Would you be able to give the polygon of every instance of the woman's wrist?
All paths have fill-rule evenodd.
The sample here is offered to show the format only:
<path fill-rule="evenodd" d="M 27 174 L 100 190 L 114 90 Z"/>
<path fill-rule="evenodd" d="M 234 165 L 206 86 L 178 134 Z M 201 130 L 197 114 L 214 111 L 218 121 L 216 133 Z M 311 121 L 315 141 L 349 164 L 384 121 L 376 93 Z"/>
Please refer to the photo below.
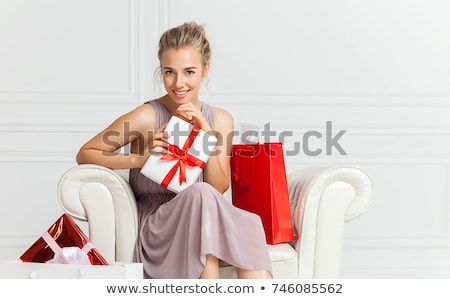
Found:
<path fill-rule="evenodd" d="M 142 168 L 147 160 L 149 158 L 150 154 L 146 155 L 142 153 L 137 153 L 139 154 L 131 154 L 130 159 L 130 168 Z"/>

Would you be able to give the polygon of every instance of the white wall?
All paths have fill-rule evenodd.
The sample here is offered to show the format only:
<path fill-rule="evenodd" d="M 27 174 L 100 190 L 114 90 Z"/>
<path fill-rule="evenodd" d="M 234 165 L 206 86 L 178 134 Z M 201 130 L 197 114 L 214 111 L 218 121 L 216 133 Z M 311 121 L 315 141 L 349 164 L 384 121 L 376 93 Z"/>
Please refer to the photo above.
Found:
<path fill-rule="evenodd" d="M 335 149 L 331 155 L 308 156 L 303 152 L 285 157 L 291 167 L 343 164 L 357 165 L 369 172 L 375 183 L 375 200 L 367 213 L 346 225 L 342 276 L 353 278 L 397 278 L 450 277 L 450 212 L 449 175 L 450 168 L 449 39 L 449 13 L 448 0 L 283 0 L 214 0 L 160 0 L 89 0 L 67 1 L 45 0 L 0 0 L 0 165 L 3 171 L 0 192 L 0 260 L 16 259 L 62 212 L 56 200 L 56 188 L 59 177 L 75 164 L 74 155 L 85 141 L 119 115 L 160 94 L 160 88 L 154 84 L 153 73 L 157 65 L 156 48 L 160 32 L 190 19 L 205 25 L 213 49 L 212 70 L 208 84 L 202 95 L 203 101 L 229 109 L 237 122 L 269 123 L 278 132 L 290 130 L 295 135 L 286 140 L 285 149 L 292 151 L 295 142 L 300 142 L 307 131 L 315 130 L 325 134 L 326 121 L 332 121 L 333 136 L 341 130 L 346 130 L 339 142 L 348 155 L 340 155 Z M 325 138 L 311 139 L 310 149 L 325 148 Z"/>

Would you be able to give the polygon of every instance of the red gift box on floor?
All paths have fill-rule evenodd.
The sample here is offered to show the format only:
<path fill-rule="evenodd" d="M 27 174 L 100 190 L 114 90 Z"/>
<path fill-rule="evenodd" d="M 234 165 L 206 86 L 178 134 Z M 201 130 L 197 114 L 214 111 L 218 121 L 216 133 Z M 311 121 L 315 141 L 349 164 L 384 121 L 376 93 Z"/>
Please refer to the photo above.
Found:
<path fill-rule="evenodd" d="M 57 263 L 64 264 L 80 264 L 103 265 L 109 265 L 106 260 L 92 244 L 87 237 L 74 221 L 68 214 L 63 214 L 38 240 L 21 255 L 20 259 L 24 262 Z"/>
<path fill-rule="evenodd" d="M 166 126 L 164 131 L 170 134 L 165 147 L 168 153 L 158 154 L 151 154 L 149 158 L 141 170 L 142 174 L 161 185 L 176 193 L 180 192 L 188 186 L 195 182 L 201 173 L 217 142 L 217 138 L 213 135 L 176 116 L 172 116 Z"/>
<path fill-rule="evenodd" d="M 266 242 L 269 244 L 275 244 L 292 241 L 294 237 L 291 212 L 283 150 L 282 144 L 277 142 L 260 144 L 233 144 L 232 149 L 231 165 L 232 177 L 232 202 L 235 206 L 256 214 L 260 216 L 266 235 Z"/>

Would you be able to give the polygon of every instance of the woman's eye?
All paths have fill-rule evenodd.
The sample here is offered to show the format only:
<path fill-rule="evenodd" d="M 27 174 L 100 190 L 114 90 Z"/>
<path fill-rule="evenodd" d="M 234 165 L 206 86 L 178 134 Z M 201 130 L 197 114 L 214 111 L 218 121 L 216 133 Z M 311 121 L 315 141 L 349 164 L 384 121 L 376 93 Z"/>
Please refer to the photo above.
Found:
<path fill-rule="evenodd" d="M 190 71 L 186 71 L 186 75 L 188 75 L 189 76 L 194 74 L 194 71 L 188 70 Z"/>
<path fill-rule="evenodd" d="M 166 73 L 164 74 L 171 76 L 175 73 L 174 72 L 169 70 L 168 70 L 164 72 Z"/>

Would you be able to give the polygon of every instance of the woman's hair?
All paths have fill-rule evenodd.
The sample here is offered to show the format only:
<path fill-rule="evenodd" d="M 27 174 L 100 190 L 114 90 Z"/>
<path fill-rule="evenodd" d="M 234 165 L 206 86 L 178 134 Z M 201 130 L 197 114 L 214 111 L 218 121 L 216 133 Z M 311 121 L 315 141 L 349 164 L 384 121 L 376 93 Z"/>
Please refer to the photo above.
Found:
<path fill-rule="evenodd" d="M 210 55 L 211 57 L 209 42 L 206 37 L 205 30 L 203 26 L 199 25 L 195 22 L 188 22 L 178 26 L 170 29 L 164 32 L 161 37 L 159 43 L 158 57 L 161 62 L 163 52 L 169 49 L 179 49 L 188 46 L 190 46 L 199 51 L 202 57 L 203 67 L 210 63 Z"/>

